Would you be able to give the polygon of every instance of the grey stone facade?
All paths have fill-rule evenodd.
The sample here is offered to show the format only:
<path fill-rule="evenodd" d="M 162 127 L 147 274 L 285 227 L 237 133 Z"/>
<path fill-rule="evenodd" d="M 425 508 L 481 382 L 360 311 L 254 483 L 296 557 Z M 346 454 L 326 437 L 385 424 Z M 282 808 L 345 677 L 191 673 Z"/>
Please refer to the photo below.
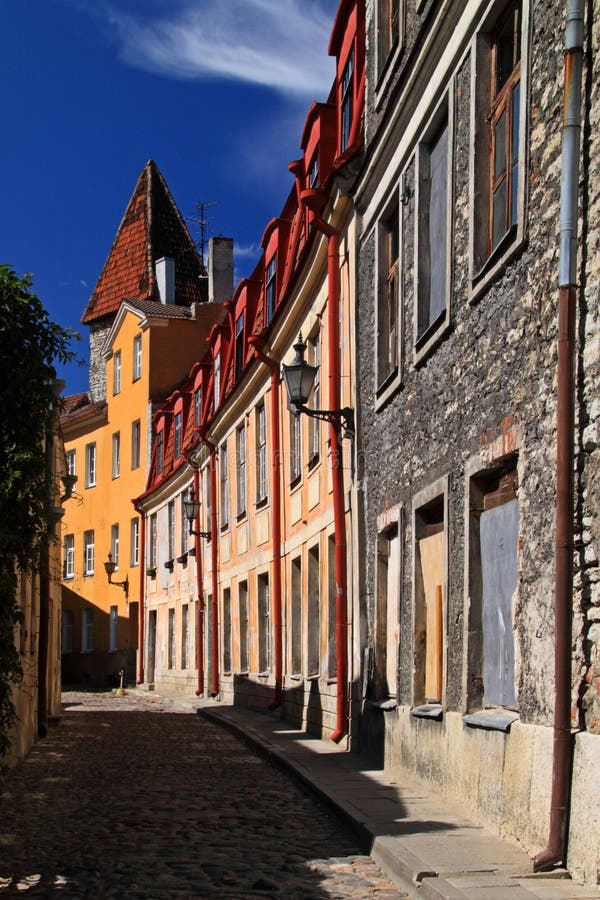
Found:
<path fill-rule="evenodd" d="M 503 4 L 431 4 L 406 0 L 399 43 L 384 66 L 377 56 L 377 18 L 385 3 L 367 3 L 366 167 L 355 198 L 363 225 L 359 231 L 358 376 L 359 468 L 363 505 L 364 563 L 360 593 L 375 665 L 361 727 L 363 746 L 383 764 L 405 769 L 474 807 L 496 829 L 519 840 L 531 853 L 542 848 L 547 833 L 553 700 L 557 319 L 561 133 L 565 17 L 563 3 L 523 2 L 520 83 L 519 183 L 514 226 L 482 265 L 477 249 L 488 218 L 488 203 L 481 190 L 483 114 L 479 109 L 490 37 L 503 12 Z M 583 149 L 580 164 L 581 201 L 576 418 L 576 574 L 573 604 L 573 727 L 586 736 L 575 740 L 574 805 L 599 781 L 576 760 L 590 757 L 589 736 L 600 734 L 600 528 L 597 514 L 600 491 L 599 383 L 600 365 L 598 194 L 598 47 L 600 30 L 588 3 L 585 45 Z M 511 599 L 516 704 L 494 705 L 492 725 L 482 730 L 477 715 L 487 706 L 482 671 L 486 652 L 479 534 L 481 509 L 517 470 L 518 535 L 517 587 Z M 448 130 L 448 290 L 446 314 L 419 335 L 421 246 L 419 218 L 426 208 L 423 166 L 442 121 Z M 380 690 L 386 650 L 381 628 L 381 543 L 388 509 L 400 507 L 399 542 L 397 684 L 388 687 L 397 708 Z M 445 569 L 439 578 L 442 601 L 441 696 L 427 697 L 425 611 L 421 542 L 442 527 Z M 399 216 L 398 363 L 386 380 L 377 374 L 381 345 L 382 235 L 391 217 Z M 598 879 L 600 826 L 572 830 L 569 861 L 576 876 L 594 883 Z M 445 248 L 433 245 L 431 266 Z"/>
<path fill-rule="evenodd" d="M 106 361 L 103 354 L 106 339 L 114 320 L 114 315 L 89 323 L 89 343 L 90 353 L 89 372 L 90 394 L 92 402 L 98 402 L 106 399 Z"/>

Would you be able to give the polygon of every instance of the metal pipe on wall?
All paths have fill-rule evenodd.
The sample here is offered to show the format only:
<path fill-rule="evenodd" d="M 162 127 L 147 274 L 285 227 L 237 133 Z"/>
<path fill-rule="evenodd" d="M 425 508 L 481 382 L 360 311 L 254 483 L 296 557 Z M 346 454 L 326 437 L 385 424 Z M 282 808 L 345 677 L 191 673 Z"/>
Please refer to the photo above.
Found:
<path fill-rule="evenodd" d="M 555 691 L 552 784 L 548 845 L 533 859 L 536 871 L 566 860 L 566 831 L 568 816 L 572 746 L 571 725 L 571 654 L 572 632 L 574 499 L 575 335 L 577 288 L 577 234 L 584 21 L 584 0 L 567 0 L 562 139 L 559 285 L 557 391 L 556 528 L 555 571 Z"/>

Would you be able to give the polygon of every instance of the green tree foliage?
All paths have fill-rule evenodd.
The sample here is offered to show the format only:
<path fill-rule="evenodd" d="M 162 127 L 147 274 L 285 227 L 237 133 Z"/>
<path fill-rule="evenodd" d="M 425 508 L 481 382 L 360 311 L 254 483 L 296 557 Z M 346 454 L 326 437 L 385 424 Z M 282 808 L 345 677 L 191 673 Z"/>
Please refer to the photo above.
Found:
<path fill-rule="evenodd" d="M 67 362 L 74 357 L 68 345 L 74 333 L 50 321 L 47 311 L 32 289 L 31 276 L 18 277 L 9 265 L 0 265 L 0 410 L 2 420 L 0 431 L 0 761 L 8 748 L 7 732 L 16 718 L 11 698 L 11 687 L 22 679 L 21 661 L 15 643 L 15 626 L 22 619 L 16 599 L 18 570 L 31 571 L 38 567 L 40 546 L 47 532 L 47 507 L 48 487 L 46 483 L 44 445 L 45 431 L 53 426 L 57 401 L 54 391 L 55 371 L 53 361 Z"/>

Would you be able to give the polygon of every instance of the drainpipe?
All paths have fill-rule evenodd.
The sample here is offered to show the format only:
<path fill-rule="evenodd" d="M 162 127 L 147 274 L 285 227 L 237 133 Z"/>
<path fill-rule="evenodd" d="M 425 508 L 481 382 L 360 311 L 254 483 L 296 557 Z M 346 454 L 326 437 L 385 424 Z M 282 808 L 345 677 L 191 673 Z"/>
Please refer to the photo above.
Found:
<path fill-rule="evenodd" d="M 336 728 L 330 739 L 338 743 L 348 731 L 347 688 L 348 653 L 347 642 L 348 626 L 347 595 L 347 555 L 344 498 L 343 459 L 341 448 L 341 424 L 331 422 L 330 427 L 330 437 L 335 547 L 336 613 L 336 677 L 337 687 L 336 710 Z M 302 203 L 315 214 L 311 223 L 326 236 L 328 243 L 328 300 L 327 304 L 328 326 L 328 401 L 330 409 L 336 410 L 341 408 L 340 389 L 340 353 L 339 318 L 340 296 L 339 257 L 339 232 L 320 217 L 324 197 L 321 191 L 307 190 L 301 193 Z"/>
<path fill-rule="evenodd" d="M 204 630 L 203 626 L 204 606 L 202 561 L 201 554 L 201 539 L 198 533 L 195 537 L 195 552 L 197 591 L 198 599 L 197 611 L 196 642 L 197 666 L 198 673 L 197 680 L 196 696 L 201 696 L 204 691 L 204 655 L 203 650 Z M 198 500 L 200 496 L 200 485 L 199 466 L 193 466 L 194 484 L 194 495 Z M 195 525 L 195 530 L 200 532 L 200 514 L 198 514 Z"/>
<path fill-rule="evenodd" d="M 142 511 L 134 502 L 134 506 L 141 516 L 140 540 L 140 580 L 138 614 L 138 659 L 137 684 L 142 684 L 144 680 L 144 638 L 145 594 L 146 572 L 146 513 Z"/>
<path fill-rule="evenodd" d="M 272 473 L 273 508 L 272 526 L 273 562 L 273 618 L 274 642 L 275 696 L 269 707 L 271 711 L 281 708 L 283 696 L 282 621 L 281 544 L 281 457 L 279 424 L 280 408 L 280 378 L 279 365 L 258 348 L 262 339 L 254 334 L 248 339 L 256 357 L 269 367 L 271 374 L 270 394 L 272 433 L 272 457 L 271 461 Z"/>
<path fill-rule="evenodd" d="M 556 533 L 555 566 L 555 689 L 552 787 L 548 845 L 533 859 L 536 871 L 566 860 L 566 831 L 569 800 L 571 759 L 571 663 L 573 572 L 574 444 L 574 383 L 577 257 L 578 186 L 580 145 L 584 14 L 584 0 L 567 0 L 563 110 L 561 188 L 557 386 Z"/>

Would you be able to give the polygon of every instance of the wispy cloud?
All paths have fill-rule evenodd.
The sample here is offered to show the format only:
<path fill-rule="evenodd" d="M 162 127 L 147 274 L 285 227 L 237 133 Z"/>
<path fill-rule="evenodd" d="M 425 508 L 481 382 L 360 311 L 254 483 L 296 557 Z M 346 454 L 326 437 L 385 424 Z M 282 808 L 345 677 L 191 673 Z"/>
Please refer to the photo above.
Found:
<path fill-rule="evenodd" d="M 331 0 L 192 0 L 179 0 L 166 8 L 159 4 L 154 11 L 124 11 L 123 5 L 95 6 L 95 15 L 102 15 L 118 43 L 119 55 L 128 65 L 171 77 L 190 80 L 209 78 L 235 80 L 264 86 L 283 93 L 313 98 L 327 95 L 333 76 L 333 64 L 327 53 L 327 44 L 333 20 Z"/>

